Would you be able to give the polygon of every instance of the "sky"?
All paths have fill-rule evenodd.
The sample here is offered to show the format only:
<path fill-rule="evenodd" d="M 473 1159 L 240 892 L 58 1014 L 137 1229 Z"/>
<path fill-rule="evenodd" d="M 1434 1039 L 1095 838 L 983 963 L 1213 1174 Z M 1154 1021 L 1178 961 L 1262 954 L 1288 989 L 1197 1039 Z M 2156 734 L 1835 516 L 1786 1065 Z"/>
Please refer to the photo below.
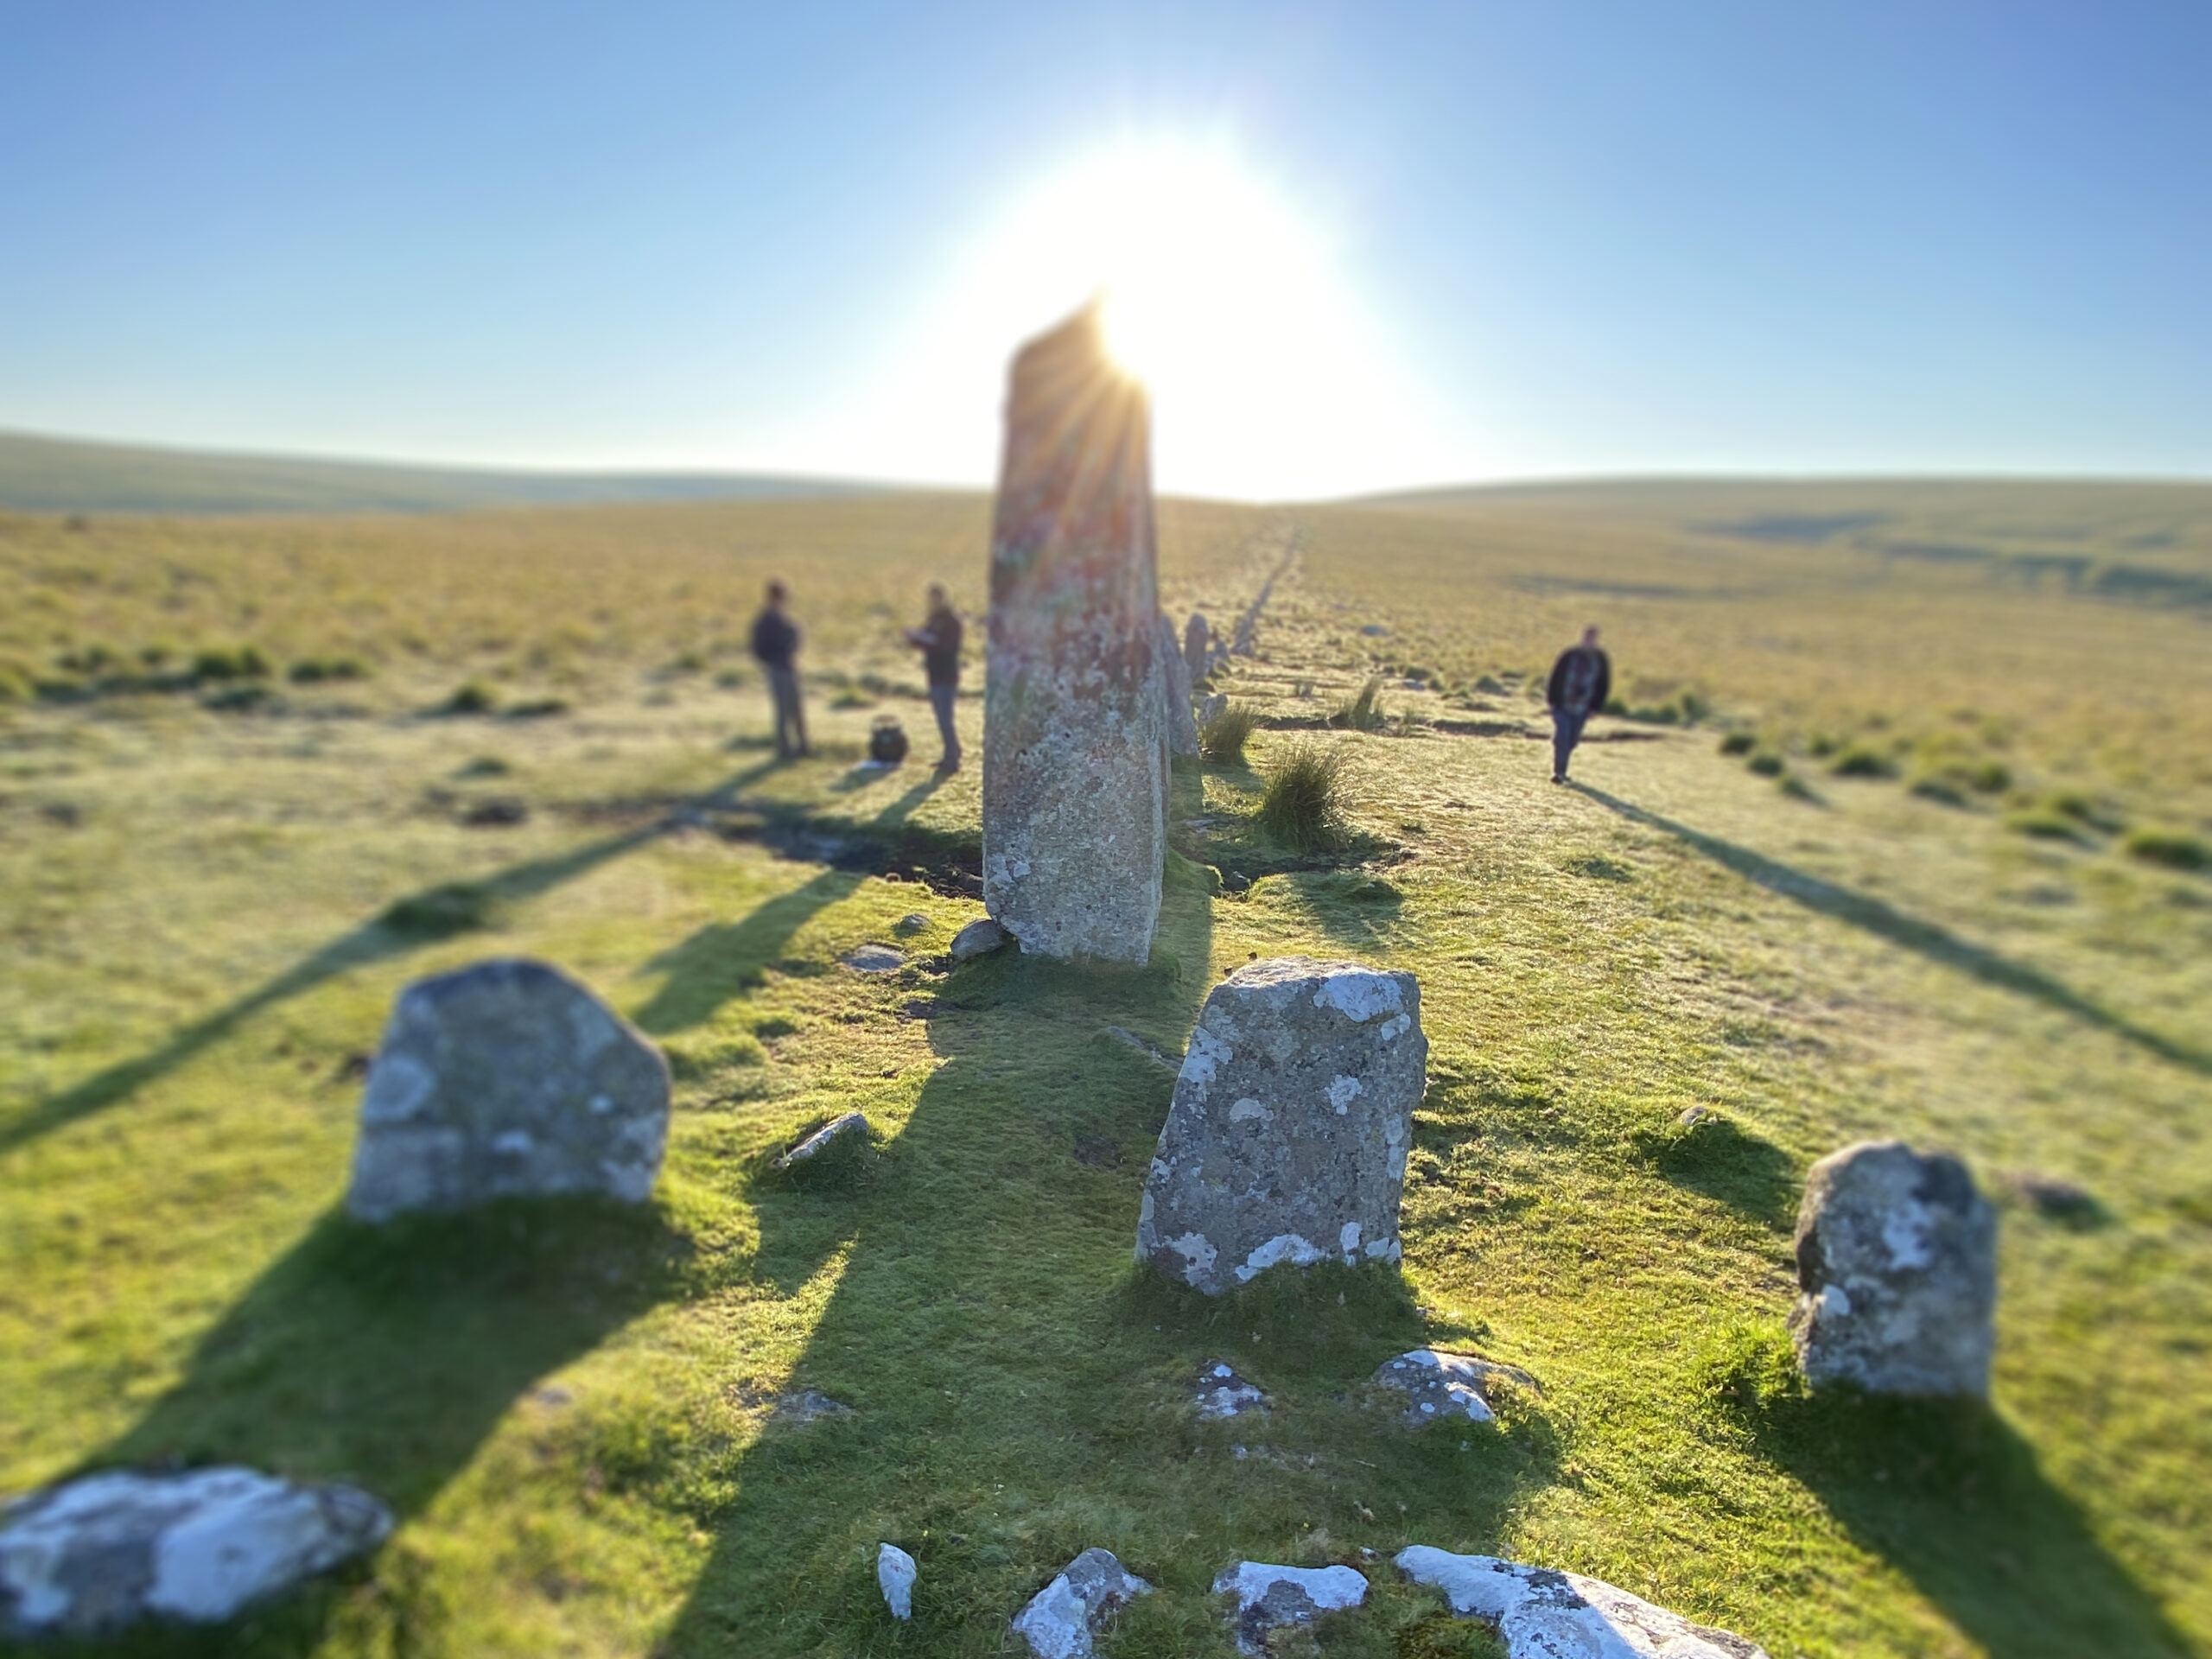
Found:
<path fill-rule="evenodd" d="M 1517 1 L 1514 3 L 769 5 L 386 0 L 377 5 L 0 2 L 0 428 L 202 448 L 557 467 L 773 470 L 969 485 L 992 480 L 1007 358 L 1019 341 L 1104 291 L 1154 392 L 1156 477 L 1167 490 L 1281 499 L 1464 481 L 1615 474 L 2043 473 L 2212 476 L 2212 7 L 2201 0 Z"/>

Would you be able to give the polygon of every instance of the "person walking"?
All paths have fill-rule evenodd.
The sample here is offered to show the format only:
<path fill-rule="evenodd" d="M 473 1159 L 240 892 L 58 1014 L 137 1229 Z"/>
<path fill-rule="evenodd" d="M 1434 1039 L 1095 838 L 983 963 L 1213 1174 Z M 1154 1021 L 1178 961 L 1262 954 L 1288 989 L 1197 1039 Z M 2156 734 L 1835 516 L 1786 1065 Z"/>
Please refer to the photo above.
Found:
<path fill-rule="evenodd" d="M 751 645 L 753 654 L 762 665 L 769 684 L 773 708 L 777 753 L 780 759 L 806 756 L 810 752 L 806 735 L 803 701 L 795 661 L 802 636 L 786 612 L 787 588 L 779 580 L 767 583 L 765 605 L 753 625 Z"/>
<path fill-rule="evenodd" d="M 1605 653 L 1598 646 L 1599 628 L 1586 626 L 1580 644 L 1561 653 L 1549 676 L 1547 696 L 1554 728 L 1554 767 L 1551 780 L 1555 785 L 1566 783 L 1569 760 L 1590 715 L 1604 709 L 1610 692 L 1610 665 Z"/>
<path fill-rule="evenodd" d="M 906 642 L 923 652 L 930 698 L 941 736 L 942 755 L 936 770 L 942 775 L 958 772 L 963 756 L 956 721 L 963 627 L 942 585 L 932 584 L 927 588 L 928 613 L 923 626 L 906 631 Z"/>

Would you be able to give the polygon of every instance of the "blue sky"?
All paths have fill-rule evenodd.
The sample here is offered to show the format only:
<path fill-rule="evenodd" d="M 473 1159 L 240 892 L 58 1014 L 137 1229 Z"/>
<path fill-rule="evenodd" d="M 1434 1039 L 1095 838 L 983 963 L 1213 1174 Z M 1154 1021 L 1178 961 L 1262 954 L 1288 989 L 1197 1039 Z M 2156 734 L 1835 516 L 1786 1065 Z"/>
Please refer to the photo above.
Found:
<path fill-rule="evenodd" d="M 1214 493 L 1300 495 L 1423 482 L 1616 472 L 2033 472 L 2212 475 L 2212 5 L 2113 3 L 1315 4 L 879 6 L 0 3 L 0 426 L 200 446 L 556 466 L 772 467 L 987 482 L 1005 352 L 1086 291 L 1085 191 L 1132 154 L 1141 183 L 1194 165 L 1230 180 L 1221 222 L 1262 226 L 1232 245 L 1197 196 L 1198 263 L 1287 299 L 1252 311 L 1281 360 L 1158 378 L 1161 484 Z M 1193 313 L 1182 338 L 1195 358 L 1222 328 Z M 1174 254 L 1188 219 L 1135 232 Z M 1236 388 L 1266 384 L 1265 407 L 1240 420 Z"/>

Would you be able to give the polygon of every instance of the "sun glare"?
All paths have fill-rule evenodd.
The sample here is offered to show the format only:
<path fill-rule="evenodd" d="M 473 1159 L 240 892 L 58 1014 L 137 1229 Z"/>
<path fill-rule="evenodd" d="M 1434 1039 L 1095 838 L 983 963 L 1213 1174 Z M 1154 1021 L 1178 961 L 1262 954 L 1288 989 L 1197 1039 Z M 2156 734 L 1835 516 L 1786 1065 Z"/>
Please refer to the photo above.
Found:
<path fill-rule="evenodd" d="M 1424 476 L 1450 463 L 1340 276 L 1324 228 L 1225 147 L 1180 143 L 1118 147 L 1051 174 L 1011 204 L 918 313 L 906 359 L 879 384 L 873 399 L 840 421 L 842 450 L 896 477 L 946 471 L 956 444 L 970 456 L 954 476 L 996 454 L 982 418 L 996 413 L 1006 363 L 1019 343 L 1097 300 L 1110 351 L 1153 394 L 1155 477 L 1163 489 L 1275 499 L 1348 491 Z"/>

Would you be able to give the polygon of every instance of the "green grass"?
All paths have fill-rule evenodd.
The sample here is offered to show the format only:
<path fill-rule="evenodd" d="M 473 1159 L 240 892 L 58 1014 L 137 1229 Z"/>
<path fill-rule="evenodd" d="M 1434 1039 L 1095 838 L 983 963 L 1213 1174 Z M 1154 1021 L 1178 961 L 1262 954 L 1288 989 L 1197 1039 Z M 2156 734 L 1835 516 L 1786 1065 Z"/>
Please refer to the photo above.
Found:
<path fill-rule="evenodd" d="M 1148 968 L 1093 973 L 1001 955 L 949 970 L 942 953 L 972 916 L 980 779 L 856 772 L 871 711 L 828 706 L 843 685 L 925 720 L 899 601 L 927 578 L 979 582 L 982 504 L 925 499 L 278 524 L 0 525 L 1 646 L 46 678 L 89 681 L 54 658 L 102 641 L 118 662 L 254 643 L 272 664 L 356 654 L 373 677 L 278 689 L 251 714 L 143 690 L 11 704 L 0 729 L 0 1491 L 109 1462 L 234 1459 L 383 1492 L 402 1525 L 377 1556 L 213 1633 L 158 1630 L 87 1651 L 264 1656 L 1000 1654 L 1009 1616 L 1080 1548 L 1103 1543 L 1159 1586 L 1101 1646 L 1108 1659 L 1229 1653 L 1210 1579 L 1235 1557 L 1363 1565 L 1376 1605 L 1324 1632 L 1332 1656 L 1494 1653 L 1370 1559 L 1417 1541 L 1589 1572 L 1789 1656 L 2212 1652 L 2212 902 L 2198 874 L 2050 804 L 2061 795 L 2200 846 L 2212 824 L 2188 622 L 2062 588 L 1973 589 L 1961 567 L 1863 554 L 1711 536 L 1685 561 L 1675 522 L 1323 510 L 1224 686 L 1263 716 L 1244 764 L 1178 769 L 1162 932 Z M 1139 1192 L 1172 1080 L 1107 1027 L 1179 1054 L 1209 985 L 1255 955 L 1352 956 L 1419 974 L 1433 1061 L 1408 1173 L 1404 1273 L 1273 1275 L 1220 1302 L 1169 1291 L 1128 1262 Z M 370 1230 L 339 1214 L 363 1065 L 396 991 L 417 976 L 505 951 L 563 963 L 667 1047 L 677 1084 L 669 1160 L 652 1205 L 524 1204 Z M 1963 1153 L 2004 1210 L 1994 1408 L 1805 1397 L 1782 1351 L 1796 1190 L 1809 1162 L 1854 1137 L 1891 1134 Z M 1405 692 L 1409 735 L 1289 730 L 1373 677 L 1375 594 L 1406 604 L 1388 645 L 1452 686 L 1541 671 L 1560 577 L 1658 589 L 1696 574 L 1704 597 L 1623 595 L 1605 619 L 1618 676 L 1689 679 L 1809 776 L 1811 734 L 1913 755 L 1916 769 L 2000 760 L 2023 804 L 2071 827 L 2050 841 L 1874 778 L 1793 800 L 1694 729 L 1596 721 L 1569 788 L 1550 786 L 1539 709 L 1522 692 Z M 1471 1348 L 1535 1374 L 1496 1432 L 1402 1433 L 1356 1403 L 1376 1363 L 1416 1343 Z M 774 765 L 758 684 L 717 683 L 763 571 L 788 567 L 802 590 L 822 758 Z M 1163 503 L 1163 582 L 1173 607 L 1236 616 L 1278 559 L 1282 516 Z M 1300 856 L 1259 822 L 1266 779 L 1313 741 L 1345 758 L 1344 845 Z M 1892 653 L 1885 640 L 1967 601 L 2010 607 L 2010 630 L 1949 629 L 1986 710 L 1961 716 L 1950 653 Z M 1276 1399 L 1265 1423 L 1198 1424 L 1190 1382 L 1226 1357 Z M 804 1131 L 851 1109 L 874 1125 L 868 1154 L 794 1179 L 771 1166 Z M 574 704 L 559 720 L 424 718 L 467 678 Z M 2171 680 L 2141 753 L 2107 693 L 2154 646 Z M 894 1629 L 872 1582 L 880 1540 L 918 1556 L 917 1621 Z M 2011 1196 L 2024 1171 L 2078 1184 L 2094 1208 L 2060 1217 Z M 772 1421 L 777 1399 L 813 1387 L 855 1409 L 804 1429 Z M 910 957 L 880 981 L 836 964 L 878 939 Z M 1804 684 L 1784 699 L 1769 639 L 1792 639 Z M 1831 560 L 1858 586 L 1833 605 L 1810 598 Z M 526 804 L 520 822 L 470 823 L 489 794 Z"/>
<path fill-rule="evenodd" d="M 1231 699 L 1199 727 L 1199 751 L 1205 760 L 1218 766 L 1236 766 L 1243 763 L 1245 746 L 1260 723 L 1257 713 L 1250 705 Z"/>

